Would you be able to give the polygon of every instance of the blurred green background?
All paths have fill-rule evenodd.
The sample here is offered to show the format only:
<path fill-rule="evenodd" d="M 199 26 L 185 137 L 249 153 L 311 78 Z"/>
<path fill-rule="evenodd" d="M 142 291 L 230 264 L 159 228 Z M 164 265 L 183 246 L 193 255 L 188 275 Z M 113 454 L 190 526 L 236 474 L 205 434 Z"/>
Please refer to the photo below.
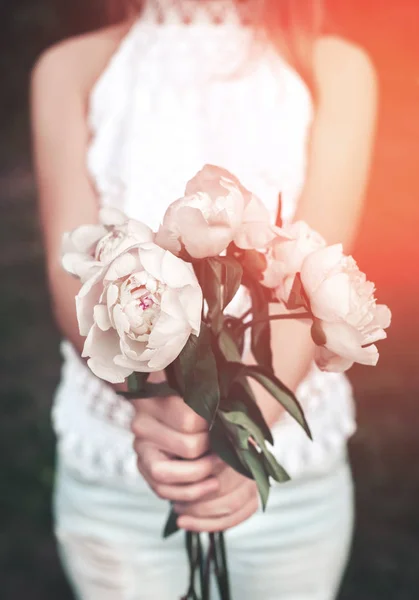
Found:
<path fill-rule="evenodd" d="M 356 390 L 360 429 L 351 444 L 351 455 L 357 486 L 358 521 L 352 557 L 340 600 L 415 600 L 419 595 L 419 320 L 417 311 L 419 247 L 417 232 L 419 223 L 419 73 L 419 3 L 415 0 L 383 1 L 377 0 L 329 0 L 329 8 L 344 34 L 366 45 L 378 66 L 382 96 L 377 143 L 367 207 L 355 255 L 364 271 L 377 283 L 380 299 L 391 306 L 395 315 L 388 342 L 382 345 L 382 357 L 377 369 L 357 368 L 350 373 Z M 28 117 L 28 80 L 31 66 L 43 48 L 67 36 L 100 26 L 104 21 L 104 0 L 0 0 L 0 74 L 1 88 L 0 121 L 2 140 L 0 147 L 0 280 L 1 284 L 0 303 L 1 402 L 0 407 L 0 599 L 5 600 L 66 600 L 72 598 L 60 570 L 51 530 L 50 499 L 53 474 L 54 442 L 49 419 L 52 394 L 59 374 L 58 336 L 51 319 L 36 210 L 36 196 L 31 168 Z"/>

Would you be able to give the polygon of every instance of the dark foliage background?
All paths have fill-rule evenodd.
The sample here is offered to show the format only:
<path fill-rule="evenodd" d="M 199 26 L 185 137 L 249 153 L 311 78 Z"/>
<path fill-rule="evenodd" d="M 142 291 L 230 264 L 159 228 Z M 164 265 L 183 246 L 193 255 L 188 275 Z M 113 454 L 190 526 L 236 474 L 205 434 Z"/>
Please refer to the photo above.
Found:
<path fill-rule="evenodd" d="M 419 245 L 416 238 L 419 221 L 419 44 L 416 38 L 419 27 L 419 5 L 416 0 L 329 0 L 329 8 L 340 29 L 369 49 L 379 69 L 382 97 L 377 147 L 366 211 L 356 254 L 360 265 L 377 284 L 381 300 L 391 305 L 395 316 L 388 343 L 382 344 L 382 359 L 377 369 L 354 369 L 350 374 L 357 393 L 359 430 L 350 446 L 357 487 L 358 522 L 352 557 L 340 600 L 416 600 L 419 592 L 419 409 L 419 367 L 418 362 L 419 322 L 417 311 Z M 50 499 L 53 473 L 54 443 L 49 421 L 51 399 L 59 374 L 58 335 L 51 320 L 35 201 L 36 197 L 31 169 L 27 104 L 28 74 L 33 63 L 42 49 L 64 37 L 99 26 L 104 22 L 103 0 L 0 0 L 0 125 L 2 134 L 0 146 L 0 284 L 1 417 L 0 422 L 0 597 L 4 600 L 66 600 L 71 598 L 59 567 L 51 532 Z"/>

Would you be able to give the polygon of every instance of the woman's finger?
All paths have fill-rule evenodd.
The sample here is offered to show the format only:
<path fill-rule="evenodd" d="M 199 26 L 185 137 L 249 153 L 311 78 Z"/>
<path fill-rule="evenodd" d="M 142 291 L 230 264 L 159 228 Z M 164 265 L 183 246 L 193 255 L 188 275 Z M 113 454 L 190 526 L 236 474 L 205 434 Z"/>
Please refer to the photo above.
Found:
<path fill-rule="evenodd" d="M 257 490 L 255 484 L 250 482 L 243 482 L 232 491 L 222 496 L 216 495 L 215 498 L 211 498 L 193 503 L 179 503 L 175 504 L 174 509 L 177 514 L 193 517 L 202 518 L 211 518 L 228 516 L 238 511 L 250 500 L 257 496 Z"/>
<path fill-rule="evenodd" d="M 134 442 L 134 450 L 139 454 L 139 448 L 144 440 L 148 440 L 162 450 L 174 456 L 192 460 L 197 459 L 207 452 L 209 445 L 209 438 L 208 434 L 204 432 L 195 434 L 183 433 L 171 429 L 148 414 L 144 414 L 142 417 L 135 420 L 132 425 L 132 430 L 136 438 Z"/>
<path fill-rule="evenodd" d="M 154 492 L 161 498 L 167 500 L 175 502 L 195 502 L 214 493 L 218 489 L 219 483 L 215 477 L 208 477 L 196 483 L 180 485 L 170 484 L 166 482 L 162 482 L 156 475 L 160 476 L 160 471 L 155 468 L 156 463 L 160 465 L 165 462 L 171 462 L 169 458 L 157 448 L 144 441 L 142 446 L 140 455 L 137 461 L 138 469 Z"/>
<path fill-rule="evenodd" d="M 181 433 L 196 433 L 208 431 L 208 425 L 207 421 L 198 415 L 185 403 L 183 399 L 177 396 L 171 396 L 163 398 L 153 398 L 139 399 L 134 401 L 134 405 L 136 409 L 137 415 L 134 420 L 144 414 L 148 414 L 153 416 L 160 422 Z"/>
<path fill-rule="evenodd" d="M 161 498 L 173 502 L 195 502 L 213 493 L 218 489 L 218 481 L 214 478 L 208 478 L 200 482 L 194 484 L 178 485 L 169 485 L 154 482 L 151 486 L 156 495 Z"/>
<path fill-rule="evenodd" d="M 216 532 L 226 530 L 236 526 L 250 518 L 258 509 L 258 500 L 256 496 L 251 496 L 253 497 L 243 505 L 241 509 L 230 515 L 210 518 L 194 517 L 181 515 L 177 521 L 179 528 L 189 531 L 196 532 Z"/>
<path fill-rule="evenodd" d="M 162 484 L 181 485 L 199 482 L 213 475 L 214 468 L 217 458 L 212 455 L 208 455 L 204 457 L 194 460 L 179 460 L 171 458 L 160 451 L 159 456 L 154 456 L 152 461 L 150 461 L 147 467 L 151 477 L 154 482 Z"/>

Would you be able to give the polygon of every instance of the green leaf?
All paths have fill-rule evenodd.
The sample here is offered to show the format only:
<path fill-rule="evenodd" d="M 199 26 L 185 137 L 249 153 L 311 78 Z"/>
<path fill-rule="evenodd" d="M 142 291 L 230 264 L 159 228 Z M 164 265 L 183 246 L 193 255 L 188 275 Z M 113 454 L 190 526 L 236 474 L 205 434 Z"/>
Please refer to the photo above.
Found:
<path fill-rule="evenodd" d="M 261 430 L 250 418 L 246 413 L 239 411 L 233 411 L 229 412 L 221 413 L 222 418 L 226 419 L 230 423 L 238 425 L 247 431 L 248 437 L 251 435 L 262 450 L 265 445 L 265 439 L 263 434 Z"/>
<path fill-rule="evenodd" d="M 300 273 L 297 273 L 294 280 L 288 300 L 286 305 L 289 310 L 293 310 L 301 308 L 309 309 L 310 305 L 302 283 Z"/>
<path fill-rule="evenodd" d="M 191 335 L 185 347 L 175 362 L 179 361 L 184 383 L 184 401 L 199 415 L 206 419 L 211 427 L 215 419 L 220 400 L 220 395 L 217 366 L 211 345 L 211 336 L 209 328 L 202 323 L 199 337 Z"/>
<path fill-rule="evenodd" d="M 251 347 L 253 355 L 259 364 L 272 370 L 272 363 L 273 359 L 271 345 L 271 326 L 269 320 L 269 304 L 265 295 L 264 287 L 257 283 L 253 283 L 249 289 L 252 302 L 252 315 L 251 338 Z"/>
<path fill-rule="evenodd" d="M 140 392 L 144 387 L 146 383 L 150 373 L 134 372 L 127 378 L 128 393 L 133 393 Z M 136 397 L 141 397 L 137 395 Z"/>
<path fill-rule="evenodd" d="M 263 453 L 263 460 L 267 473 L 275 480 L 280 483 L 285 483 L 291 479 L 287 472 L 285 470 L 277 461 L 274 455 L 269 451 Z"/>
<path fill-rule="evenodd" d="M 250 377 L 254 379 L 268 391 L 301 426 L 312 440 L 310 429 L 301 406 L 292 391 L 290 390 L 272 373 L 260 366 L 254 365 L 241 365 L 241 372 L 237 367 L 238 379 L 242 376 Z"/>
<path fill-rule="evenodd" d="M 323 330 L 321 322 L 319 319 L 314 318 L 313 323 L 311 329 L 311 335 L 313 340 L 315 344 L 319 346 L 323 346 L 326 344 L 327 340 L 326 336 Z"/>
<path fill-rule="evenodd" d="M 263 463 L 268 474 L 269 475 L 279 482 L 284 482 L 290 479 L 288 475 L 281 465 L 280 466 L 275 457 L 267 447 L 265 442 L 265 438 L 262 431 L 244 412 L 234 411 L 235 412 L 222 413 L 222 417 L 228 421 L 243 428 L 243 435 L 251 436 L 255 442 L 256 442 L 263 454 Z M 239 447 L 247 447 L 242 445 Z"/>
<path fill-rule="evenodd" d="M 272 445 L 274 442 L 271 431 L 265 420 L 263 415 L 258 405 L 252 390 L 249 384 L 245 378 L 244 378 L 233 383 L 230 390 L 228 406 L 230 411 L 241 411 L 248 415 L 261 430 L 265 439 Z"/>
<path fill-rule="evenodd" d="M 239 362 L 243 359 L 236 343 L 230 332 L 225 328 L 223 328 L 218 337 L 218 343 L 220 350 L 227 361 L 232 362 Z"/>
<path fill-rule="evenodd" d="M 208 319 L 215 334 L 221 330 L 223 322 L 222 303 L 223 299 L 222 284 L 222 265 L 217 261 L 210 259 L 204 259 L 194 263 L 194 268 L 204 296 L 208 306 Z"/>
<path fill-rule="evenodd" d="M 138 391 L 122 392 L 118 394 L 126 399 L 131 400 L 143 398 L 164 397 L 174 396 L 178 395 L 177 391 L 170 387 L 169 382 L 153 383 L 146 382 L 141 389 L 136 390 Z"/>
<path fill-rule="evenodd" d="M 177 520 L 178 516 L 172 508 L 171 510 L 163 531 L 163 538 L 166 539 L 178 531 L 179 531 L 179 529 L 177 525 Z"/>
<path fill-rule="evenodd" d="M 269 477 L 265 469 L 263 461 L 263 455 L 259 453 L 256 449 L 250 446 L 248 450 L 241 451 L 243 458 L 252 474 L 257 485 L 262 504 L 263 510 L 265 510 L 268 502 L 270 487 Z"/>
<path fill-rule="evenodd" d="M 251 479 L 253 479 L 252 475 L 247 466 L 246 463 L 244 465 L 238 454 L 238 451 L 235 447 L 230 438 L 231 433 L 223 424 L 221 420 L 217 418 L 211 431 L 210 432 L 210 439 L 211 449 L 227 464 L 239 473 Z"/>
<path fill-rule="evenodd" d="M 267 262 L 265 255 L 255 250 L 245 250 L 241 252 L 240 260 L 244 269 L 250 277 L 256 281 L 262 281 L 264 271 L 266 270 Z"/>
<path fill-rule="evenodd" d="M 240 318 L 236 318 L 229 315 L 227 315 L 224 320 L 224 327 L 228 332 L 230 336 L 234 341 L 238 349 L 240 357 L 242 356 L 244 348 L 244 342 L 245 330 L 243 326 L 243 322 Z"/>
<path fill-rule="evenodd" d="M 179 396 L 183 396 L 183 383 L 182 374 L 179 367 L 179 363 L 175 362 L 170 364 L 165 370 L 166 377 L 168 384 L 172 389 L 176 391 Z"/>
<path fill-rule="evenodd" d="M 243 273 L 243 269 L 241 265 L 237 260 L 230 256 L 225 256 L 221 257 L 218 257 L 212 260 L 217 260 L 222 264 L 223 303 L 223 310 L 225 309 L 234 297 L 238 290 L 241 284 Z"/>

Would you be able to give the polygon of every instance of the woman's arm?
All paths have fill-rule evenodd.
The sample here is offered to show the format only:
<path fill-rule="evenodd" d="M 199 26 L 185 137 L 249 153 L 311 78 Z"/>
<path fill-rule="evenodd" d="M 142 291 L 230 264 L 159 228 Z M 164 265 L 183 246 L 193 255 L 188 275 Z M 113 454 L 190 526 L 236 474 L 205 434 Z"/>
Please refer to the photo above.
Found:
<path fill-rule="evenodd" d="M 368 57 L 361 49 L 339 38 L 328 37 L 318 41 L 315 49 L 314 64 L 319 96 L 311 133 L 306 181 L 294 219 L 303 220 L 324 236 L 328 243 L 342 242 L 347 251 L 351 249 L 360 218 L 369 171 L 374 138 L 377 107 L 377 85 L 375 71 Z M 313 358 L 314 347 L 310 334 L 310 326 L 297 321 L 277 321 L 272 323 L 274 366 L 277 376 L 294 391 L 306 374 Z M 261 388 L 254 384 L 260 404 L 269 423 L 273 425 L 280 413 L 280 409 L 275 401 Z"/>
<path fill-rule="evenodd" d="M 97 200 L 87 175 L 84 161 L 89 137 L 86 122 L 86 111 L 82 78 L 76 70 L 76 57 L 72 45 L 62 45 L 47 51 L 38 62 L 33 72 L 32 83 L 32 122 L 34 159 L 38 188 L 40 215 L 46 255 L 47 272 L 55 317 L 62 334 L 81 352 L 83 343 L 78 333 L 74 299 L 80 287 L 80 283 L 64 272 L 61 263 L 61 244 L 63 233 L 85 223 L 96 223 L 98 218 Z"/>
<path fill-rule="evenodd" d="M 87 121 L 87 99 L 91 88 L 108 61 L 127 26 L 119 26 L 110 29 L 66 41 L 46 51 L 38 61 L 33 71 L 31 86 L 31 104 L 34 163 L 37 182 L 41 223 L 44 239 L 49 284 L 56 321 L 62 333 L 81 353 L 83 341 L 78 332 L 74 298 L 80 287 L 80 283 L 64 272 L 61 266 L 61 244 L 63 233 L 86 223 L 96 223 L 98 218 L 98 204 L 96 194 L 90 181 L 85 164 L 89 137 Z"/>

